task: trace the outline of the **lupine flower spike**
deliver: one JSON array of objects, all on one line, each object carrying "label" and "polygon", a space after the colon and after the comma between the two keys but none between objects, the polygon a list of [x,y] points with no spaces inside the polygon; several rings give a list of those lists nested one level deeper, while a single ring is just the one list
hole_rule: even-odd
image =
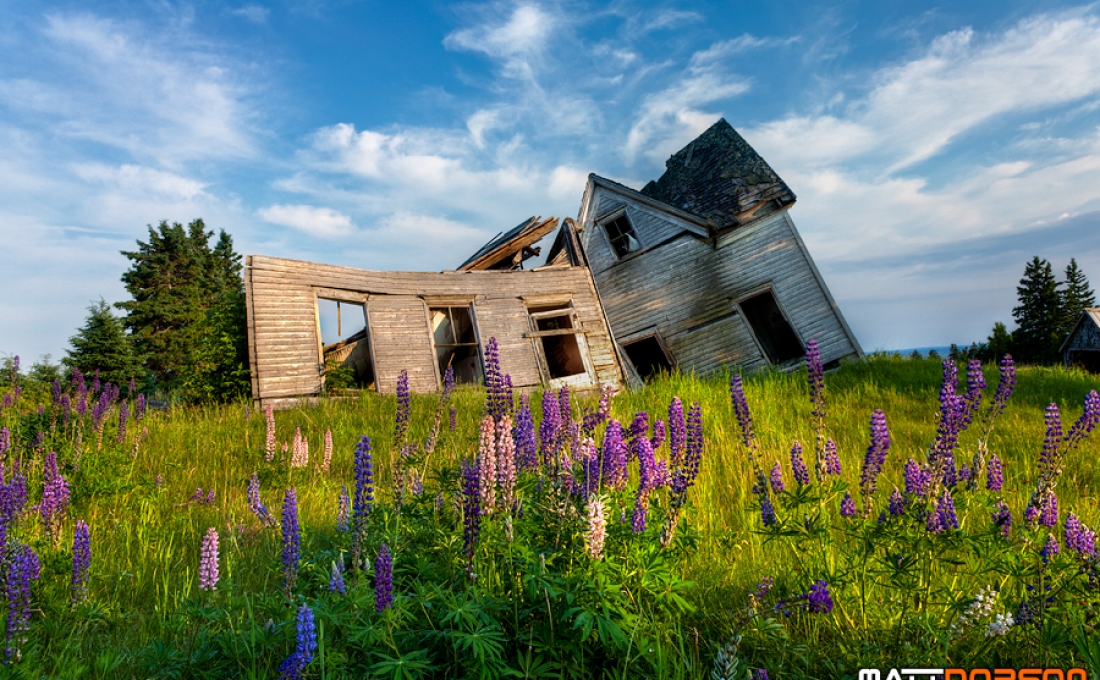
[{"label": "lupine flower spike", "polygon": [[299,680],[306,666],[313,660],[313,656],[317,646],[313,611],[307,606],[303,604],[299,609],[296,619],[296,643],[295,650],[280,666],[280,680]]},{"label": "lupine flower spike", "polygon": [[215,527],[209,527],[202,541],[199,571],[199,590],[216,590],[219,574],[219,538]]},{"label": "lupine flower spike", "polygon": [[78,520],[74,531],[73,550],[73,567],[71,588],[72,592],[72,601],[74,606],[87,599],[88,591],[87,586],[91,562],[91,552],[89,528],[83,520]]},{"label": "lupine flower spike", "polygon": [[387,545],[383,543],[379,550],[375,565],[375,584],[376,610],[380,612],[392,606],[393,602],[392,590],[393,586],[392,577],[392,556]]},{"label": "lupine flower spike", "polygon": [[290,488],[286,490],[282,518],[283,550],[282,555],[284,590],[288,596],[292,593],[296,584],[299,563],[300,545],[300,540],[296,488]]}]

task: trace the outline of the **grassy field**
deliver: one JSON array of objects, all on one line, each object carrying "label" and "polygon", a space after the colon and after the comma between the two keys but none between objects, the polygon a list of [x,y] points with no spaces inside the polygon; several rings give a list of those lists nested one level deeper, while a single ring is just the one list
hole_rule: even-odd
[{"label": "grassy field", "polygon": [[[483,389],[459,388],[452,397],[458,428],[450,430],[444,405],[439,443],[431,457],[416,452],[407,461],[423,475],[423,491],[394,508],[394,397],[370,395],[275,413],[278,455],[265,461],[265,414],[242,404],[150,412],[119,440],[117,406],[105,420],[101,446],[88,417],[65,423],[47,394],[30,389],[0,416],[14,443],[3,459],[9,484],[16,461],[29,486],[27,506],[9,522],[5,594],[12,603],[12,556],[25,543],[40,557],[40,576],[32,584],[29,629],[21,633],[8,614],[9,661],[0,675],[55,678],[278,677],[280,664],[295,651],[296,618],[305,604],[314,617],[317,646],[300,677],[715,677],[830,678],[855,677],[859,667],[1084,667],[1100,673],[1096,559],[1074,554],[1063,535],[1069,511],[1091,528],[1100,524],[1100,433],[1067,454],[1056,488],[1061,508],[1057,527],[1027,526],[1022,515],[1035,489],[1048,403],[1058,404],[1066,430],[1081,414],[1085,395],[1100,386],[1097,376],[1057,369],[1020,367],[1018,386],[985,442],[1004,463],[1003,491],[954,489],[959,528],[931,534],[925,526],[930,500],[910,497],[905,514],[878,519],[894,486],[904,490],[903,467],[910,456],[921,463],[937,436],[941,366],[939,361],[876,357],[827,374],[827,433],[837,444],[843,474],[800,486],[791,475],[791,444],[800,440],[813,470],[815,432],[805,370],[744,377],[764,472],[781,461],[786,491],[769,495],[779,521],[765,527],[745,444],[731,405],[728,377],[668,376],[614,399],[610,414],[626,428],[639,410],[667,420],[672,397],[702,407],[705,437],[701,468],[669,547],[658,541],[673,499],[667,487],[651,493],[648,528],[640,535],[630,528],[639,472],[633,461],[626,490],[602,489],[608,530],[602,560],[586,553],[586,498],[563,487],[561,471],[522,471],[516,489],[523,506],[484,517],[473,549],[464,532],[461,461],[474,458],[487,396]],[[366,569],[353,564],[355,532],[336,529],[340,489],[355,489],[354,452],[363,434],[371,438],[376,501],[358,542]],[[302,533],[297,582],[286,591],[281,527],[265,526],[250,509],[246,488],[257,472],[264,504],[279,518],[286,488],[296,488]],[[860,476],[875,408],[885,412],[892,439],[868,518],[840,516],[841,500],[848,491],[862,507]],[[72,499],[53,537],[42,523],[43,468],[47,452],[55,450]],[[87,597],[72,603],[73,531],[78,518],[90,526],[92,560]],[[220,534],[220,578],[215,591],[199,591],[200,544],[210,526]],[[393,553],[393,606],[376,612],[375,556],[383,542]],[[424,442],[433,426],[438,395],[412,398],[408,441]],[[292,441],[297,427],[309,442],[309,465],[293,469],[280,444]],[[981,433],[976,422],[959,437],[956,460],[969,463]],[[1008,539],[990,517],[1002,499],[1013,513]],[[333,563],[345,563],[346,595],[329,590]],[[833,604],[823,609],[807,596],[818,581],[825,581]],[[574,400],[573,419],[596,407],[597,394]],[[326,429],[334,441],[330,470],[320,470]],[[997,366],[986,366],[986,402],[997,385]],[[998,614],[1013,614],[1015,625],[989,633]],[[1059,554],[1042,556],[1049,535],[1060,543]],[[541,394],[530,395],[538,431]],[[764,578],[775,579],[767,595],[756,589]],[[1034,620],[1019,623],[1022,604]],[[669,458],[668,442],[656,457]]]}]

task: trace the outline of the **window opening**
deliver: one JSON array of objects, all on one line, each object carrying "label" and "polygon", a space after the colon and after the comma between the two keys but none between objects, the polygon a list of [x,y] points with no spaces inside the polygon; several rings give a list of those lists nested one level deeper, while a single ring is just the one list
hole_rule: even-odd
[{"label": "window opening", "polygon": [[742,312],[752,328],[769,361],[775,365],[802,357],[805,353],[801,343],[780,309],[772,291],[769,290],[740,302]]},{"label": "window opening", "polygon": [[671,371],[673,366],[671,359],[658,339],[656,335],[651,335],[623,345],[623,348],[642,381],[646,381],[661,372]]},{"label": "window opening", "polygon": [[635,231],[625,212],[612,220],[604,223],[603,226],[608,236],[613,249],[617,257],[621,259],[630,253],[642,249]]},{"label": "window opening", "polygon": [[329,389],[350,388],[374,388],[375,378],[370,349],[370,343],[365,304],[318,298],[317,305],[321,336],[325,383]]},{"label": "window opening", "polygon": [[555,379],[587,374],[582,349],[575,332],[569,332],[576,328],[573,321],[573,311],[571,307],[562,308],[534,308],[529,310],[536,332],[550,332],[539,337],[550,378]]},{"label": "window opening", "polygon": [[480,384],[483,379],[480,351],[469,307],[434,307],[429,309],[433,336],[440,377],[444,374],[449,364],[454,370],[455,381],[459,383]]}]

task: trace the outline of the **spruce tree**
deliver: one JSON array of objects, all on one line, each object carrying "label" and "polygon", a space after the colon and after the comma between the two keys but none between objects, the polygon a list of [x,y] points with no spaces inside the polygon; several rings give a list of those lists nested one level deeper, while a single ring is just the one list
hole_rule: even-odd
[{"label": "spruce tree", "polygon": [[122,321],[113,314],[109,305],[102,298],[88,308],[89,314],[85,324],[70,340],[71,347],[61,362],[70,368],[76,368],[88,375],[99,369],[101,380],[123,387],[127,386],[131,378],[141,378],[144,372],[134,350],[130,336],[126,333]]},{"label": "spruce tree", "polygon": [[149,370],[163,387],[183,390],[188,397],[198,399],[236,397],[248,386],[246,334],[240,256],[234,252],[231,237],[222,231],[214,248],[209,247],[213,231],[207,231],[202,219],[195,219],[185,229],[182,224],[163,221],[155,228],[150,225],[148,242],[138,241],[138,250],[122,252],[133,263],[121,278],[133,300],[117,304],[128,312],[125,321]]},{"label": "spruce tree", "polygon": [[1086,308],[1095,307],[1096,301],[1095,294],[1083,272],[1078,267],[1075,258],[1071,258],[1069,265],[1066,267],[1062,293],[1063,322],[1060,329],[1060,339],[1064,341]]},{"label": "spruce tree", "polygon": [[1030,363],[1053,364],[1058,360],[1057,353],[1064,315],[1059,284],[1054,277],[1050,263],[1036,255],[1026,266],[1024,274],[1017,289],[1019,304],[1012,312],[1018,327],[1013,333],[1013,343],[1017,352],[1017,360]]}]

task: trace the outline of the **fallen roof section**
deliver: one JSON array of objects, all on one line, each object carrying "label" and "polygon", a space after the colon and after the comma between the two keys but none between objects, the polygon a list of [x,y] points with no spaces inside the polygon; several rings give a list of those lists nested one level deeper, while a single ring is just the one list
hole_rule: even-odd
[{"label": "fallen roof section", "polygon": [[556,228],[559,220],[555,217],[550,217],[544,220],[533,216],[516,227],[493,238],[456,269],[460,271],[491,270],[502,269],[508,270],[519,268],[524,260],[539,254],[540,250],[532,246]]}]

